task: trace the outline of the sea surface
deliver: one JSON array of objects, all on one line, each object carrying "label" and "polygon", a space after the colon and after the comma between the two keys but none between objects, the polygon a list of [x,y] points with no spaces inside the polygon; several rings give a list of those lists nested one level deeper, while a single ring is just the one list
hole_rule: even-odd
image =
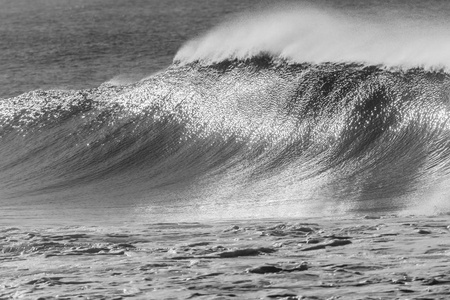
[{"label": "sea surface", "polygon": [[297,1],[215,0],[211,1],[153,0],[0,0],[0,225],[115,224],[260,218],[285,218],[377,214],[421,214],[436,215],[449,213],[450,147],[450,36],[449,29],[450,1]]}]

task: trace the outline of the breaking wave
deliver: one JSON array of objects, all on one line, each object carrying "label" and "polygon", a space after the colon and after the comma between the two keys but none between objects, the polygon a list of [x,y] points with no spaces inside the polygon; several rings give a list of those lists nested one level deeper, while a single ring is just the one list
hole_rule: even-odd
[{"label": "breaking wave", "polygon": [[366,23],[356,27],[353,19],[347,20],[324,12],[295,10],[267,13],[220,26],[204,36],[188,43],[178,53],[172,66],[138,82],[127,84],[106,83],[95,89],[75,91],[35,91],[0,101],[0,197],[5,201],[53,201],[57,203],[111,203],[148,205],[153,213],[178,209],[182,213],[187,204],[199,214],[206,207],[219,207],[222,214],[228,206],[231,216],[240,208],[248,215],[270,216],[283,215],[297,216],[340,212],[401,211],[414,207],[422,212],[447,212],[450,159],[450,78],[445,69],[423,67],[445,65],[450,45],[443,41],[444,32],[410,31],[401,38],[396,27],[388,31],[381,25],[374,27]]}]

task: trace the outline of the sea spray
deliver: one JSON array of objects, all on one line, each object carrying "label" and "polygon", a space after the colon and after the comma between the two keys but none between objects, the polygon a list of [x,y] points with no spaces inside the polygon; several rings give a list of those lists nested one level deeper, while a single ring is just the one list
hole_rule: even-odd
[{"label": "sea spray", "polygon": [[174,60],[185,63],[203,61],[207,63],[218,62],[228,59],[244,59],[266,53],[273,56],[287,59],[295,63],[322,63],[326,62],[341,63],[362,63],[404,68],[421,67],[436,69],[443,68],[449,69],[450,63],[450,37],[447,24],[438,18],[426,21],[408,18],[402,15],[371,16],[355,13],[351,15],[335,9],[318,8],[311,5],[291,5],[279,6],[257,12],[242,14],[215,27],[205,34],[186,43],[178,52]]}]

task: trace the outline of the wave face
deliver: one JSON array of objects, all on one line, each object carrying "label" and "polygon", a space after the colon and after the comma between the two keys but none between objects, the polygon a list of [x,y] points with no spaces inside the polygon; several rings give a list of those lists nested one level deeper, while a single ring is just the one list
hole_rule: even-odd
[{"label": "wave face", "polygon": [[268,216],[287,213],[293,215],[333,213],[337,211],[398,211],[422,204],[422,198],[428,194],[427,207],[445,207],[445,183],[448,178],[450,163],[450,122],[449,99],[450,79],[448,73],[427,71],[423,69],[391,70],[375,66],[343,63],[298,64],[263,55],[244,60],[224,60],[217,64],[195,63],[175,65],[138,83],[119,87],[105,84],[95,89],[75,91],[36,91],[1,101],[0,188],[2,200],[53,201],[57,203],[114,203],[118,205],[147,204],[154,213],[189,206],[200,213],[204,207],[244,207],[250,215],[259,210]]}]

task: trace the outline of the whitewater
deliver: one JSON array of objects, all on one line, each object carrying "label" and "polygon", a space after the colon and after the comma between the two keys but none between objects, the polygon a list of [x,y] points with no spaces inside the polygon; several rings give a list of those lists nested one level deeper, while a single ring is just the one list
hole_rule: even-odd
[{"label": "whitewater", "polygon": [[[140,80],[111,80],[95,88],[81,89],[37,90],[2,100],[0,115],[0,195],[4,208],[4,220],[14,219],[19,209],[26,218],[45,220],[49,213],[62,208],[68,220],[75,211],[78,219],[93,220],[107,211],[111,218],[162,221],[173,220],[287,217],[377,213],[408,213],[444,214],[448,212],[449,148],[449,87],[450,39],[443,23],[437,19],[425,26],[424,21],[407,18],[391,20],[386,16],[349,15],[337,10],[288,4],[283,6],[234,16],[184,44],[175,55],[171,65]],[[35,207],[32,212],[26,211],[29,206]]]}]

